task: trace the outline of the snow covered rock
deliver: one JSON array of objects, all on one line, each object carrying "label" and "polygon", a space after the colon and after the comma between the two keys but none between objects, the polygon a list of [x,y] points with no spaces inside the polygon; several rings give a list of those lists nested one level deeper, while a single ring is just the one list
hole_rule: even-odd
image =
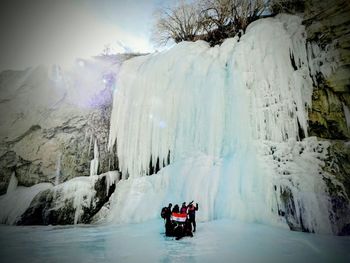
[{"label": "snow covered rock", "polygon": [[316,67],[320,69],[326,81],[328,87],[332,89],[334,92],[343,93],[349,93],[350,71],[350,56],[348,49],[350,42],[349,34],[350,32],[349,24],[350,18],[350,6],[348,0],[321,1],[314,0],[306,0],[304,18],[304,24],[305,24],[309,42],[317,43],[319,47],[313,55],[319,60]]},{"label": "snow covered rock", "polygon": [[325,161],[324,171],[329,175],[323,179],[326,183],[332,206],[332,210],[331,219],[334,224],[334,231],[340,235],[350,235],[350,144],[339,141],[332,141],[330,146],[328,149],[328,155]]},{"label": "snow covered rock", "polygon": [[350,57],[348,49],[350,45],[350,30],[349,26],[350,20],[350,6],[348,0],[325,1],[307,0],[305,6],[304,19],[305,29],[307,33],[307,40],[309,61],[311,71],[314,76],[314,87],[312,99],[312,108],[309,115],[309,127],[310,133],[316,136],[329,139],[343,140],[350,138],[350,134],[347,110],[350,106],[350,91],[349,87],[350,79]]},{"label": "snow covered rock", "polygon": [[329,176],[324,178],[331,201],[332,205],[332,211],[331,219],[334,223],[334,232],[341,234],[350,234],[350,172],[349,168],[350,162],[350,150],[348,144],[350,137],[350,114],[349,110],[350,104],[350,57],[349,53],[350,39],[349,35],[350,31],[349,25],[350,21],[350,6],[348,1],[344,0],[327,1],[307,0],[305,2],[304,23],[307,36],[309,62],[311,71],[314,76],[313,81],[314,87],[312,97],[312,107],[309,112],[309,134],[323,138],[330,142],[329,152],[324,169]]},{"label": "snow covered rock", "polygon": [[119,178],[119,172],[108,172],[104,174],[87,177],[76,177],[62,184],[60,184],[50,189],[43,191],[36,195],[30,205],[21,216],[19,220],[15,223],[18,225],[58,225],[85,223],[90,223],[93,217],[103,206],[109,199],[115,189],[116,183]]},{"label": "snow covered rock", "polygon": [[31,201],[35,198],[36,195],[51,188],[52,188],[52,184],[48,183],[41,183],[30,187],[26,187],[20,186],[13,189],[4,195],[0,196],[0,224],[16,224],[22,215],[30,205]]}]

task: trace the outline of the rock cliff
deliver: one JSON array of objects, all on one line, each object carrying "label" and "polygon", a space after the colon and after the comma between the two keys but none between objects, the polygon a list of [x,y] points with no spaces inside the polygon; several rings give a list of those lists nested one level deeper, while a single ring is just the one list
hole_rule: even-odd
[{"label": "rock cliff", "polygon": [[[333,211],[332,220],[338,229],[334,231],[340,234],[350,234],[350,146],[348,142],[350,135],[350,121],[349,117],[350,97],[350,3],[346,0],[323,1],[311,0],[305,1],[304,22],[308,38],[310,66],[315,68],[317,73],[317,78],[314,79],[314,86],[312,98],[312,107],[309,113],[309,134],[330,141],[331,144],[328,150],[328,159],[324,168],[329,177],[324,179],[328,187],[329,194],[332,201]],[[317,46],[317,48],[312,48],[312,46]]]},{"label": "rock cliff", "polygon": [[30,186],[42,182],[61,183],[76,176],[86,176],[90,174],[90,162],[94,157],[94,142],[97,141],[99,156],[99,162],[98,173],[117,169],[116,157],[111,155],[107,150],[107,145],[110,113],[112,104],[112,95],[116,73],[122,61],[127,59],[130,55],[121,55],[116,57],[98,57],[88,60],[77,60],[75,64],[69,68],[64,69],[56,65],[50,67],[40,66],[22,71],[5,71],[0,73],[0,109],[1,113],[0,132],[0,194],[4,194],[10,179],[11,174],[15,173],[19,186]]}]

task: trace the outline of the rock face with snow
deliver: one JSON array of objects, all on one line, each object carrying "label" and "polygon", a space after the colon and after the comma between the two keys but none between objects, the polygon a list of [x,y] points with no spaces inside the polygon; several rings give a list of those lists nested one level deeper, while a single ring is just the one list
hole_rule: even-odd
[{"label": "rock face with snow", "polygon": [[87,177],[77,177],[57,186],[39,193],[35,197],[29,206],[16,222],[17,225],[55,225],[59,224],[61,225],[81,223],[90,223],[93,217],[108,201],[114,190],[119,177],[119,172],[109,172],[104,174]]},{"label": "rock face with snow", "polygon": [[318,74],[314,80],[314,85],[312,109],[309,116],[310,133],[322,138],[343,140],[350,138],[349,123],[350,91],[350,57],[349,53],[350,39],[349,37],[350,31],[349,25],[350,21],[350,6],[347,0],[323,1],[308,0],[305,5],[304,22],[310,47],[317,44],[317,48],[310,48],[310,55],[316,65]]},{"label": "rock face with snow", "polygon": [[[21,216],[27,209],[30,205],[32,200],[39,194],[42,192],[52,188],[54,186],[49,183],[40,183],[29,187],[19,186],[9,191],[4,195],[0,196],[0,224],[15,224],[19,220]],[[12,178],[15,176],[11,176],[11,182],[13,182]]]},{"label": "rock face with snow", "polygon": [[349,53],[350,41],[350,29],[349,25],[350,21],[350,4],[347,0],[325,1],[307,0],[305,5],[304,20],[309,46],[316,46],[318,47],[309,49],[309,55],[318,70],[314,79],[314,86],[312,98],[312,107],[309,113],[309,133],[318,137],[329,140],[332,144],[329,148],[329,156],[325,166],[325,170],[336,178],[336,183],[325,178],[332,201],[332,206],[335,214],[331,217],[341,225],[344,225],[344,230],[339,230],[339,234],[350,234],[349,213],[350,181],[350,148],[347,142],[350,138],[350,57]]},{"label": "rock face with snow", "polygon": [[111,58],[98,57],[90,60],[77,60],[75,64],[64,69],[58,66],[47,67],[41,66],[21,71],[5,71],[0,73],[0,111],[6,114],[1,114],[0,131],[0,194],[5,193],[11,174],[15,173],[19,184],[23,186],[30,186],[42,182],[60,183],[77,176],[88,176],[90,172],[90,160],[94,158],[94,146],[96,141],[100,155],[98,169],[98,173],[117,169],[116,156],[108,154],[107,145],[110,113],[111,109],[112,92],[116,74],[121,62],[129,56],[120,56]]},{"label": "rock face with snow", "polygon": [[[103,215],[116,222],[138,222],[159,216],[159,209],[169,202],[198,201],[200,205],[199,220],[209,220],[228,217],[288,227],[292,230],[343,235],[350,234],[350,147],[348,143],[350,118],[348,37],[348,21],[349,5],[344,0],[338,0],[334,6],[318,1],[308,0],[305,5],[304,18],[288,15],[282,15],[257,21],[251,24],[243,36],[227,40],[220,46],[211,47],[203,41],[192,43],[183,42],[166,51],[135,58],[125,62],[121,68],[114,94],[111,123],[109,128],[111,87],[114,82],[115,64],[102,62],[79,61],[74,71],[65,71],[55,66],[49,71],[42,67],[22,72],[2,72],[0,83],[4,99],[0,103],[2,111],[9,110],[10,114],[2,118],[1,143],[2,193],[13,175],[17,177],[19,185],[30,185],[41,182],[53,182],[55,186],[47,185],[30,190],[30,200],[21,204],[21,210],[12,211],[6,204],[15,197],[11,189],[0,201],[7,212],[1,218],[4,223],[33,224],[89,223]],[[115,169],[122,171],[113,177],[93,175]],[[90,174],[90,177],[78,177],[65,182],[69,178]],[[81,86],[86,88],[86,94],[79,92]],[[110,211],[104,206],[109,201]],[[122,180],[115,185],[121,174]],[[13,179],[10,185],[17,185]]]}]

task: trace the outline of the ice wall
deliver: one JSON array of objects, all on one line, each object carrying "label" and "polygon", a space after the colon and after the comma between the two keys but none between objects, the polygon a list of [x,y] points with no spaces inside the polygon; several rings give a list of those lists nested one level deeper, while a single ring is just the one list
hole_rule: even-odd
[{"label": "ice wall", "polygon": [[[222,45],[211,48],[207,43],[200,41],[194,43],[183,42],[166,51],[132,59],[123,64],[114,97],[109,143],[110,149],[116,142],[120,168],[124,178],[118,185],[112,202],[114,209],[111,216],[118,222],[140,221],[158,216],[160,207],[170,202],[198,201],[200,205],[199,219],[206,220],[225,217],[238,218],[243,220],[269,222],[273,224],[286,224],[285,219],[277,216],[279,210],[284,209],[280,191],[287,188],[293,192],[296,209],[302,213],[303,224],[311,231],[330,232],[328,217],[328,201],[324,194],[318,195],[313,192],[324,193],[324,185],[318,173],[323,160],[311,154],[318,143],[308,139],[303,142],[297,142],[307,135],[307,110],[311,103],[312,81],[309,73],[305,34],[300,17],[283,15],[276,18],[263,19],[251,24],[241,38],[227,39]],[[148,171],[150,159],[154,165],[159,157],[160,164],[165,164],[170,151],[171,164],[154,176],[144,177]],[[297,152],[298,147],[311,151]],[[303,162],[303,156],[309,160]]]}]

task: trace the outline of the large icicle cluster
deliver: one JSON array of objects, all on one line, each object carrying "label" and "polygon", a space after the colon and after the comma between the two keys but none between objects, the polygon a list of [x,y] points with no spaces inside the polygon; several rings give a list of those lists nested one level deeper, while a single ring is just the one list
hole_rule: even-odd
[{"label": "large icicle cluster", "polygon": [[[227,40],[223,45],[212,48],[205,42],[188,43],[184,42],[165,52],[137,58],[127,61],[122,68],[114,98],[110,137],[110,146],[118,139],[117,150],[121,169],[125,177],[127,171],[132,177],[144,175],[149,166],[150,158],[154,164],[157,157],[165,161],[170,150],[172,161],[198,151],[215,156],[224,156],[235,151],[239,144],[245,144],[253,135],[255,139],[279,141],[299,137],[298,121],[301,129],[306,133],[307,120],[306,107],[310,103],[312,87],[311,80],[308,76],[305,46],[305,39],[300,31],[300,20],[296,17],[288,17],[287,22],[280,22],[273,19],[262,20],[250,27],[240,41],[236,38]],[[297,66],[298,70],[294,69],[291,62],[291,55]]]},{"label": "large icicle cluster", "polygon": [[[183,42],[164,52],[135,58],[125,62],[120,72],[114,97],[109,144],[111,148],[116,142],[120,168],[124,179],[119,183],[112,203],[116,212],[111,214],[116,221],[138,221],[157,216],[160,207],[170,201],[178,202],[195,200],[201,203],[199,218],[205,220],[223,217],[230,217],[253,221],[266,221],[278,224],[282,221],[276,216],[282,202],[277,189],[292,189],[295,196],[295,204],[297,211],[312,210],[303,219],[309,221],[303,224],[311,231],[330,232],[327,219],[317,217],[321,212],[326,213],[327,200],[318,196],[298,195],[298,191],[324,191],[321,178],[315,175],[323,162],[304,162],[294,148],[301,144],[314,145],[314,141],[296,142],[307,135],[307,109],[311,102],[312,82],[309,74],[305,32],[299,17],[284,15],[257,21],[249,26],[245,35],[240,38],[227,39],[222,45],[211,48],[207,43],[199,41],[193,43]],[[293,157],[286,176],[281,176],[279,161],[274,163],[273,154],[268,149],[278,149],[275,154],[284,152]],[[150,160],[165,164],[170,151],[171,164],[152,177],[141,177],[148,172]],[[310,160],[318,159],[314,156],[306,153]],[[305,175],[312,170],[309,178]]]}]

